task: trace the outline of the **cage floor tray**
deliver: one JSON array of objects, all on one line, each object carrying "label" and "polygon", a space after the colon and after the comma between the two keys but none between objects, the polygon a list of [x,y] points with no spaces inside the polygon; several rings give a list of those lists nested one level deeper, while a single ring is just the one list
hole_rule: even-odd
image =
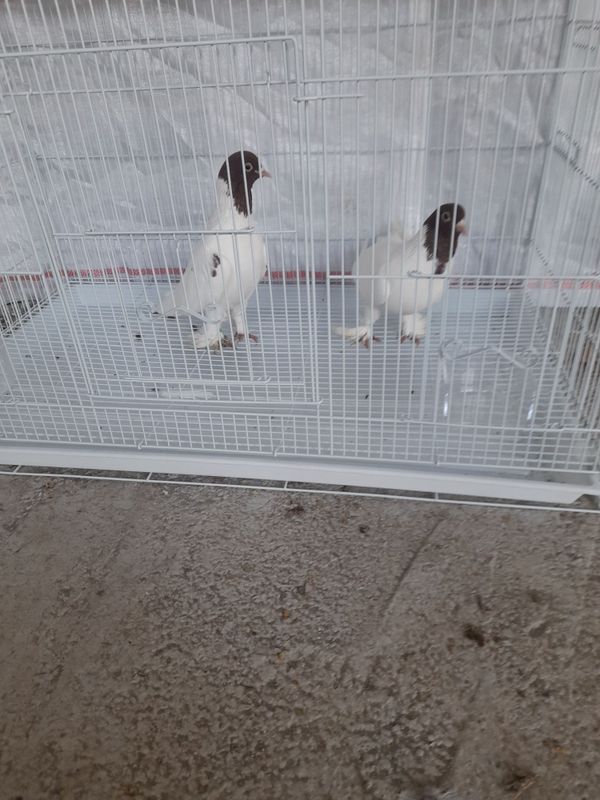
[{"label": "cage floor tray", "polygon": [[426,339],[419,345],[399,342],[399,319],[390,317],[375,328],[381,341],[368,350],[346,342],[333,333],[332,327],[356,323],[357,305],[354,285],[261,285],[248,310],[248,327],[259,339],[214,352],[193,348],[191,318],[172,320],[148,316],[148,306],[157,294],[147,286],[73,284],[41,305],[4,337],[2,397],[0,428],[3,440],[186,450],[211,452],[347,458],[413,464],[531,469],[592,469],[595,461],[590,432],[576,415],[555,367],[556,360],[536,310],[521,290],[449,290],[440,304],[432,309]]}]

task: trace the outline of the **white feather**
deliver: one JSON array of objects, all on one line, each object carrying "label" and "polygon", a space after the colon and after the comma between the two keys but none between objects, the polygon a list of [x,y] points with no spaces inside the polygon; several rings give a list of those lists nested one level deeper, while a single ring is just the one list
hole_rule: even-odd
[{"label": "white feather", "polygon": [[245,334],[245,307],[266,272],[267,264],[267,253],[263,236],[252,232],[253,227],[252,218],[239,213],[232,204],[225,181],[217,179],[217,209],[207,224],[210,230],[220,230],[239,231],[239,233],[208,234],[193,249],[183,277],[177,286],[160,299],[160,312],[166,315],[191,312],[207,318],[203,332],[195,335],[194,340],[197,347],[213,346],[221,340],[220,324],[229,318],[237,334]]},{"label": "white feather", "polygon": [[390,231],[390,236],[384,236],[368,247],[361,253],[353,268],[353,274],[357,276],[357,287],[360,309],[360,325],[355,328],[335,328],[337,334],[354,341],[368,344],[372,336],[373,325],[385,311],[401,316],[401,332],[403,336],[416,339],[426,332],[426,320],[423,314],[430,306],[438,302],[444,291],[444,281],[425,277],[435,275],[436,259],[427,259],[423,229],[406,241],[399,235],[401,228],[395,224]]}]

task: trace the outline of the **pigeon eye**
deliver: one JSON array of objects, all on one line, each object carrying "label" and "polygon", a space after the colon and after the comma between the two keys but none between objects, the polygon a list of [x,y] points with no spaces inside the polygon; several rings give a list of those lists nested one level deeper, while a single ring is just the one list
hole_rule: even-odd
[{"label": "pigeon eye", "polygon": [[451,217],[450,216],[449,212],[445,211],[447,212],[443,212],[441,216],[442,222],[446,223],[450,222]]},{"label": "pigeon eye", "polygon": [[253,166],[250,161],[245,163],[245,168],[246,172],[248,172],[252,171],[253,167]]}]

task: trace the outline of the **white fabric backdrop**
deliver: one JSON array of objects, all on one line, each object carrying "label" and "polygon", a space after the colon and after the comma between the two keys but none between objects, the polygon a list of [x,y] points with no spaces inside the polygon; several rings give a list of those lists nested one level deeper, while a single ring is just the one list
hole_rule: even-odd
[{"label": "white fabric backdrop", "polygon": [[[127,0],[80,3],[76,14],[70,1],[46,8],[30,1],[0,7],[0,48],[22,57],[0,63],[4,105],[17,113],[0,117],[0,269],[49,264],[21,160],[33,155],[33,176],[43,186],[38,198],[48,230],[57,233],[202,230],[210,213],[214,177],[224,156],[242,144],[258,150],[277,179],[256,191],[257,222],[268,232],[271,269],[303,269],[312,263],[303,248],[305,230],[312,236],[315,269],[349,270],[359,247],[397,222],[412,230],[440,201],[459,200],[467,209],[471,237],[461,247],[455,271],[490,275],[522,272],[555,115],[556,76],[540,74],[482,77],[477,72],[554,68],[559,62],[567,1],[459,0],[455,3],[414,0],[320,4],[316,2],[183,2],[151,4]],[[66,268],[185,266],[189,245],[188,237],[83,237],[51,240]],[[25,58],[22,54],[40,49],[279,36],[294,37],[298,50],[298,73],[280,41],[248,47],[192,48]],[[310,190],[312,225],[303,212],[301,175],[304,168]],[[289,98],[298,95],[362,95],[297,104]],[[250,78],[256,85],[202,90],[218,78],[224,85]],[[309,132],[308,157],[301,157],[300,138]],[[300,246],[294,236],[275,233],[282,230],[298,231]],[[447,79],[447,73],[472,73]]]}]

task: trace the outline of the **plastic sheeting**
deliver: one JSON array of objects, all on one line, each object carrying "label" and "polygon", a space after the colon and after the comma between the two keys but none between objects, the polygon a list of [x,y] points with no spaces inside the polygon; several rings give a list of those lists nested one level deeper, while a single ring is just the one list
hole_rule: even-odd
[{"label": "plastic sheeting", "polygon": [[[44,271],[57,265],[76,272],[87,269],[152,270],[185,266],[192,238],[207,226],[215,174],[226,154],[243,146],[257,150],[275,176],[274,182],[256,189],[256,223],[267,232],[271,269],[349,271],[359,248],[393,224],[413,230],[439,202],[457,200],[467,208],[470,236],[460,247],[455,272],[490,276],[525,273],[540,192],[555,136],[562,76],[551,71],[565,61],[568,0],[458,0],[454,3],[414,0],[320,4],[316,2],[141,3],[128,0],[101,3],[8,3],[0,7],[1,64],[2,109],[13,113],[0,116],[0,272]],[[567,131],[580,111],[579,103],[561,111]],[[588,247],[589,224],[577,233],[579,248]],[[168,43],[200,42],[181,49]],[[547,214],[561,214],[550,202]],[[552,236],[553,224],[541,227]]]}]

